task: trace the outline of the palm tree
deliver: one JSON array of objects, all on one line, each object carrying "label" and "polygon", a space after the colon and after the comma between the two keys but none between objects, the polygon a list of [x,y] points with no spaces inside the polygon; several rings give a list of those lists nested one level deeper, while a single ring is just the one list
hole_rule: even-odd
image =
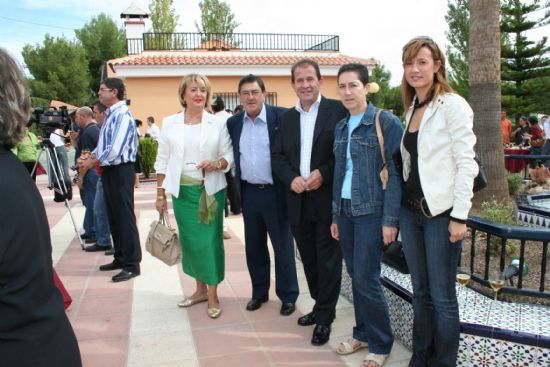
[{"label": "palm tree", "polygon": [[478,192],[474,198],[474,207],[479,208],[481,203],[493,197],[500,200],[509,197],[503,153],[503,146],[500,121],[501,95],[500,75],[501,71],[500,54],[501,49],[499,21],[500,5],[499,0],[470,0],[469,46],[469,101],[474,113],[474,131],[477,137],[476,149],[486,170],[488,181],[488,187]]}]

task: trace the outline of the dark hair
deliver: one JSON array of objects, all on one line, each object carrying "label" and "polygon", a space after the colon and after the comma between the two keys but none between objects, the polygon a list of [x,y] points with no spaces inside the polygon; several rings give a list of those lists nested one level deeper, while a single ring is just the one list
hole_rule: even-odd
[{"label": "dark hair", "polygon": [[251,74],[249,74],[241,79],[239,82],[238,87],[238,93],[240,93],[242,85],[245,84],[252,83],[256,82],[260,88],[262,92],[265,92],[265,86],[263,80],[258,76]]},{"label": "dark hair", "polygon": [[236,114],[243,111],[244,109],[242,105],[237,105],[234,109],[233,113]]},{"label": "dark hair", "polygon": [[142,121],[139,119],[135,119],[135,123],[136,127],[138,127],[142,126]]},{"label": "dark hair", "polygon": [[535,116],[529,116],[527,119],[531,125],[535,125],[538,124],[538,118]]},{"label": "dark hair", "polygon": [[321,80],[321,75],[319,66],[317,62],[311,59],[302,59],[297,62],[292,66],[291,71],[291,80],[293,84],[295,82],[295,78],[294,74],[297,67],[303,68],[309,66],[313,67],[315,70],[317,77],[318,80]]},{"label": "dark hair", "polygon": [[123,82],[122,79],[118,78],[107,78],[103,80],[100,83],[111,89],[116,89],[117,91],[117,99],[120,100],[124,100],[125,94],[125,87]]},{"label": "dark hair", "polygon": [[217,96],[214,102],[211,107],[212,107],[213,112],[216,113],[224,110],[225,108],[225,104],[223,100],[220,96]]},{"label": "dark hair", "polygon": [[338,80],[341,74],[347,72],[354,72],[356,73],[358,78],[363,84],[363,85],[367,85],[369,82],[369,76],[368,69],[365,65],[357,63],[350,63],[348,64],[342,65],[338,71],[337,76],[337,80]]},{"label": "dark hair", "polygon": [[153,116],[148,116],[147,119],[149,121],[153,124],[155,123],[155,120]]},{"label": "dark hair", "polygon": [[98,100],[96,100],[92,105],[92,109],[96,106],[100,113],[102,113],[106,111],[107,107],[104,105]]}]

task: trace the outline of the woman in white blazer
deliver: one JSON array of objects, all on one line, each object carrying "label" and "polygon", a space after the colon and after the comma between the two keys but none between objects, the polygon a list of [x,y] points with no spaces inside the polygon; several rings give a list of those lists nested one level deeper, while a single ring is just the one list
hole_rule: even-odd
[{"label": "woman in white blazer", "polygon": [[473,112],[465,100],[453,92],[446,80],[444,56],[435,42],[429,37],[417,37],[408,42],[403,49],[403,71],[402,91],[405,106],[410,106],[406,118],[406,127],[401,147],[405,185],[403,194],[400,224],[403,246],[412,281],[414,318],[413,339],[413,354],[409,366],[456,366],[459,338],[459,316],[455,288],[455,279],[462,241],[467,231],[466,222],[473,195],[473,181],[478,172],[474,149],[476,138],[473,132]]},{"label": "woman in white blazer", "polygon": [[226,182],[225,175],[233,163],[232,145],[224,121],[207,112],[211,101],[211,89],[209,80],[203,75],[191,74],[184,77],[179,88],[179,99],[184,108],[183,112],[164,118],[161,131],[155,168],[157,175],[157,192],[156,208],[161,213],[167,210],[167,193],[172,194],[172,201],[183,252],[182,262],[184,272],[196,279],[196,290],[192,295],[183,299],[177,306],[188,307],[201,302],[208,301],[207,313],[212,319],[220,316],[221,310],[217,293],[217,286],[224,278],[223,215]]}]

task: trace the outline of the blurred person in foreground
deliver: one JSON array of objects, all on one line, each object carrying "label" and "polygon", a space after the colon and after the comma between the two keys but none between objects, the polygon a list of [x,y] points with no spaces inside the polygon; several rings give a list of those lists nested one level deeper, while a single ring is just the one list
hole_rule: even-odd
[{"label": "blurred person in foreground", "polygon": [[[331,232],[334,239],[339,240],[347,269],[352,281],[353,300],[355,312],[355,325],[350,339],[341,343],[336,350],[337,354],[346,355],[368,346],[369,352],[365,357],[363,366],[370,367],[382,366],[390,353],[394,339],[391,328],[388,307],[380,282],[381,264],[383,245],[388,245],[397,238],[402,185],[401,178],[392,159],[393,154],[398,152],[403,130],[402,124],[397,117],[387,111],[382,111],[366,99],[370,85],[367,67],[361,64],[345,64],[338,71],[338,87],[341,100],[350,114],[338,123],[335,130],[334,151],[335,158],[333,186],[333,222],[331,226]],[[382,170],[387,161],[388,178],[383,182],[379,174]],[[378,129],[375,121],[379,112],[379,123],[384,145],[376,134]],[[381,148],[383,148],[386,162],[382,159]]]},{"label": "blurred person in foreground", "polygon": [[198,303],[207,301],[207,315],[214,319],[219,317],[222,311],[217,291],[218,285],[224,279],[225,259],[223,240],[223,214],[226,184],[225,173],[229,171],[233,162],[233,152],[225,121],[207,112],[210,107],[212,93],[209,80],[202,74],[189,74],[182,79],[178,92],[179,100],[185,111],[164,118],[160,137],[155,169],[157,173],[157,193],[156,208],[160,214],[167,211],[167,193],[172,195],[173,208],[179,231],[179,236],[183,252],[182,263],[184,272],[196,280],[196,289],[194,293],[180,302],[178,307],[189,307]]},{"label": "blurred person in foreground", "polygon": [[26,78],[15,62],[4,50],[0,48],[0,171],[10,173],[0,175],[0,191],[4,194],[0,211],[0,287],[0,365],[12,367],[47,367],[52,366],[75,367],[81,366],[80,354],[75,335],[64,311],[62,295],[55,286],[52,266],[50,232],[43,201],[33,181],[24,166],[10,150],[23,138],[26,124],[30,114],[30,100],[26,87]]},{"label": "blurred person in foreground", "polygon": [[471,205],[474,179],[478,173],[478,166],[474,159],[476,138],[473,131],[473,111],[465,100],[451,89],[446,79],[444,53],[430,37],[415,37],[403,47],[402,59],[404,71],[402,82],[403,105],[408,107],[405,132],[401,147],[404,180],[405,184],[399,221],[404,252],[412,280],[414,321],[412,344],[413,354],[408,366],[456,366],[459,341],[459,311],[455,288],[455,280],[462,243],[467,230],[466,222]]}]

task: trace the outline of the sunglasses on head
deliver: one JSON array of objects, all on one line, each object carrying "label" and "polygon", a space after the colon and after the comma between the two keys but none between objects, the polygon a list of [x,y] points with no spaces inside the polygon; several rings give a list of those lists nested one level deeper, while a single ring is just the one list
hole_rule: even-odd
[{"label": "sunglasses on head", "polygon": [[409,41],[406,44],[403,48],[403,52],[404,51],[413,43],[417,42],[421,42],[424,44],[435,44],[435,42],[431,37],[427,36],[418,36],[413,38]]}]

